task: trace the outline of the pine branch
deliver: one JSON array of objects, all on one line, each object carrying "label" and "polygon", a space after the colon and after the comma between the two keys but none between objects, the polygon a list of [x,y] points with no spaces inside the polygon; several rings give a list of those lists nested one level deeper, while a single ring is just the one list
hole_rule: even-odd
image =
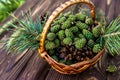
[{"label": "pine branch", "polygon": [[115,20],[111,22],[105,30],[105,35],[103,36],[105,40],[105,45],[107,49],[110,53],[112,56],[119,55],[120,53],[120,16],[118,16]]},{"label": "pine branch", "polygon": [[35,22],[30,18],[32,17],[28,16],[25,18],[23,19],[25,20],[21,20],[17,19],[13,14],[12,16],[13,16],[15,20],[17,20],[18,24],[16,25],[17,24],[12,24],[11,22],[11,26],[13,26],[15,28],[12,35],[10,36],[8,41],[6,43],[5,49],[10,50],[10,52],[16,53],[14,52],[20,53],[24,51],[28,48],[32,49],[30,50],[34,50],[37,49],[39,47],[40,41],[39,42],[40,37],[43,27],[44,24],[40,22],[42,21],[39,19],[37,20],[39,21]]},{"label": "pine branch", "polygon": [[114,65],[109,65],[106,70],[106,71],[110,72],[114,72],[117,71],[117,67]]},{"label": "pine branch", "polygon": [[113,33],[104,35],[104,37],[114,36],[119,35],[120,35],[120,32],[116,32],[118,33]]}]

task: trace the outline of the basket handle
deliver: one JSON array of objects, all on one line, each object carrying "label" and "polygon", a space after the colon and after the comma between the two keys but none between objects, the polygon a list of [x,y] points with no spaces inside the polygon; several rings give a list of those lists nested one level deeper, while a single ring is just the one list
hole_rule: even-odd
[{"label": "basket handle", "polygon": [[94,22],[95,20],[95,7],[93,3],[89,0],[70,0],[64,3],[65,4],[59,5],[61,6],[57,8],[51,15],[48,19],[43,29],[43,30],[40,40],[40,45],[39,52],[42,57],[44,57],[46,52],[45,53],[45,48],[44,48],[46,36],[50,28],[50,26],[54,19],[63,11],[70,6],[75,4],[82,3],[89,5],[91,10],[91,15]]}]

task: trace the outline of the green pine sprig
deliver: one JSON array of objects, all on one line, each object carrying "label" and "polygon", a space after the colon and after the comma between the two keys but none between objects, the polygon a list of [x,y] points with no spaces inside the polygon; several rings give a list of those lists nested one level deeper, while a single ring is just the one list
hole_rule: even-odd
[{"label": "green pine sprig", "polygon": [[105,45],[107,49],[110,53],[112,56],[119,55],[120,53],[120,14],[115,20],[111,22],[105,30],[105,34],[104,37],[105,41]]},{"label": "green pine sprig", "polygon": [[20,53],[24,51],[28,48],[32,49],[33,50],[37,50],[35,49],[39,48],[40,40],[39,40],[41,35],[42,29],[43,31],[43,25],[45,24],[41,23],[41,21],[39,18],[37,22],[35,22],[30,18],[32,17],[28,16],[23,20],[20,20],[18,19],[14,16],[13,15],[14,19],[15,17],[18,23],[17,25],[12,23],[11,22],[11,26],[13,26],[15,28],[12,35],[11,35],[6,43],[6,44],[5,48],[11,52],[15,52],[13,53],[17,52]]},{"label": "green pine sprig", "polygon": [[111,72],[116,72],[117,71],[117,67],[114,65],[109,65],[106,70],[106,71]]}]

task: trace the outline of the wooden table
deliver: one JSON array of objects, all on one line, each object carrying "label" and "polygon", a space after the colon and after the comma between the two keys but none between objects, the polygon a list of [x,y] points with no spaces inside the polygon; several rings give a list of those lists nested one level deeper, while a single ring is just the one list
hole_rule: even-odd
[{"label": "wooden table", "polygon": [[[8,51],[3,50],[4,43],[3,43],[1,44],[0,45],[0,80],[120,80],[120,56],[112,57],[106,53],[105,53],[100,61],[96,64],[84,72],[79,74],[73,75],[64,75],[57,72],[50,67],[45,60],[42,59],[39,55],[37,51],[31,51],[27,50],[27,51],[21,54],[16,55],[8,54]],[[38,15],[42,15],[47,12],[51,13],[52,11],[62,3],[68,0],[26,0],[26,2],[22,7],[15,11],[15,13],[16,17],[21,18],[21,13],[19,12],[24,11],[22,12],[27,13],[30,8],[32,11],[32,18],[35,20],[37,16]],[[92,0],[97,8],[101,8],[105,13],[105,15],[109,20],[110,21],[117,17],[117,16],[120,12],[120,0]],[[106,69],[108,65],[111,65],[109,64],[116,65],[118,69],[116,72],[112,73],[106,72]],[[1,34],[0,39],[4,40],[5,39],[9,36],[11,32],[7,31],[9,32],[5,32],[2,36]],[[0,26],[1,26],[11,19],[10,16],[7,20],[0,24]]]}]

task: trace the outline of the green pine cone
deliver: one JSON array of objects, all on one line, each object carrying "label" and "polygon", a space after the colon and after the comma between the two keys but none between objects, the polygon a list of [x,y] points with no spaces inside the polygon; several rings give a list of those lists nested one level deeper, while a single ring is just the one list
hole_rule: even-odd
[{"label": "green pine cone", "polygon": [[89,19],[86,19],[85,23],[88,25],[91,25],[89,26],[93,25],[93,21],[92,18],[87,18]]},{"label": "green pine cone", "polygon": [[101,27],[99,26],[95,27],[92,29],[92,32],[95,37],[99,37],[101,34]]},{"label": "green pine cone", "polygon": [[64,14],[65,17],[69,17],[69,15],[73,14],[70,12],[68,12]]},{"label": "green pine cone", "polygon": [[92,39],[90,39],[87,44],[87,46],[93,48],[93,47],[95,43]]},{"label": "green pine cone", "polygon": [[69,37],[63,39],[63,44],[67,45],[71,45],[72,43],[72,39]]},{"label": "green pine cone", "polygon": [[68,37],[73,38],[74,36],[72,32],[68,29],[66,29],[65,32],[66,37]]},{"label": "green pine cone", "polygon": [[79,29],[84,30],[82,29],[87,29],[88,27],[88,25],[84,23],[80,22],[77,22],[76,25]]},{"label": "green pine cone", "polygon": [[53,49],[55,48],[55,43],[53,42],[46,42],[45,46],[46,50]]},{"label": "green pine cone", "polygon": [[58,19],[62,18],[63,16],[64,18],[64,14],[62,13],[60,13],[60,16],[59,14]]},{"label": "green pine cone", "polygon": [[72,26],[74,27],[69,28],[70,31],[74,33],[78,32],[78,30],[79,30],[77,26]]},{"label": "green pine cone", "polygon": [[52,22],[51,26],[58,25],[59,25],[58,19],[57,21],[53,21],[53,24]]},{"label": "green pine cone", "polygon": [[79,13],[75,15],[77,20],[84,22],[85,22],[86,16],[86,15]]},{"label": "green pine cone", "polygon": [[67,62],[63,59],[58,62],[65,64]]},{"label": "green pine cone", "polygon": [[66,20],[66,18],[65,17],[61,17],[58,21],[59,24],[61,24],[65,22]]},{"label": "green pine cone", "polygon": [[72,23],[73,22],[77,19],[76,18],[75,16],[71,14],[72,15],[69,15],[68,21],[69,19]]},{"label": "green pine cone", "polygon": [[64,30],[60,30],[58,33],[58,37],[61,41],[62,40],[65,38],[65,31]]},{"label": "green pine cone", "polygon": [[53,40],[55,39],[56,35],[55,33],[51,33],[51,32],[47,34],[47,39],[52,41]]},{"label": "green pine cone", "polygon": [[66,64],[69,65],[73,64],[73,61],[72,60],[68,60],[67,59]]},{"label": "green pine cone", "polygon": [[53,55],[55,51],[52,49],[51,49],[48,51],[49,55]]},{"label": "green pine cone", "polygon": [[49,40],[45,40],[45,44],[51,41],[49,41]]},{"label": "green pine cone", "polygon": [[81,49],[85,46],[86,42],[87,42],[85,38],[81,38],[83,39],[80,39],[76,41],[75,42],[75,46],[77,49]]},{"label": "green pine cone", "polygon": [[99,38],[97,38],[95,42],[96,43],[100,43],[101,41],[101,37]]},{"label": "green pine cone", "polygon": [[95,46],[94,44],[93,51],[95,53],[97,53],[101,51],[102,49],[102,48],[100,44],[96,44]]},{"label": "green pine cone", "polygon": [[67,28],[71,27],[71,21],[68,20],[64,22],[61,28],[63,29],[67,29]]},{"label": "green pine cone", "polygon": [[60,25],[56,25],[52,27],[51,28],[51,32],[52,32],[55,33],[53,32],[58,32],[60,28]]},{"label": "green pine cone", "polygon": [[105,39],[104,38],[100,36],[100,37],[95,40],[96,45],[97,44],[100,44],[102,48],[103,47],[105,46]]},{"label": "green pine cone", "polygon": [[59,39],[55,39],[54,42],[56,47],[59,47],[60,46],[60,42]]},{"label": "green pine cone", "polygon": [[85,29],[84,28],[82,32],[83,34],[88,40],[93,38],[93,34],[89,31]]},{"label": "green pine cone", "polygon": [[52,57],[55,61],[59,61],[57,56],[53,55]]},{"label": "green pine cone", "polygon": [[81,38],[76,37],[75,39],[74,37],[74,42],[80,39]]},{"label": "green pine cone", "polygon": [[74,35],[76,36],[74,37],[79,37],[79,34],[81,34],[81,31],[76,32]]},{"label": "green pine cone", "polygon": [[78,35],[80,39],[83,38],[85,38],[83,34],[80,34]]}]

